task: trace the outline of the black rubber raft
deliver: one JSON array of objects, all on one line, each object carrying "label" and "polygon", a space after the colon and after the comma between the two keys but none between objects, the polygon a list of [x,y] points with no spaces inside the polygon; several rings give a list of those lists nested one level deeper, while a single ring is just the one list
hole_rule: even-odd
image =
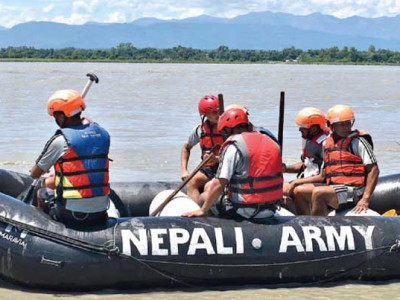
[{"label": "black rubber raft", "polygon": [[[0,213],[0,275],[5,279],[24,286],[57,290],[87,290],[113,288],[137,288],[183,286],[193,287],[223,285],[234,286],[248,284],[297,284],[353,280],[383,280],[400,278],[400,217],[318,217],[306,216],[269,218],[256,223],[247,221],[216,218],[148,217],[148,209],[151,201],[158,192],[176,187],[179,183],[155,182],[112,183],[112,199],[121,213],[121,219],[109,219],[105,227],[80,229],[67,228],[62,224],[54,221],[36,208],[19,200],[18,195],[29,187],[31,180],[28,176],[0,169]],[[381,213],[389,209],[400,208],[400,174],[380,178],[370,206]]]}]

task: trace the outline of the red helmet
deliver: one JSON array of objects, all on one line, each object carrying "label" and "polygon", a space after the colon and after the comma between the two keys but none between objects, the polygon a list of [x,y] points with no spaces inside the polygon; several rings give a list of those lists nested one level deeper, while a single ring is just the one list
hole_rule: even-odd
[{"label": "red helmet", "polygon": [[249,125],[249,121],[247,115],[242,109],[236,108],[232,108],[227,110],[219,117],[218,126],[218,131],[220,132],[225,128],[233,128],[240,124],[245,124]]},{"label": "red helmet", "polygon": [[218,97],[217,97],[213,95],[207,95],[200,99],[200,100],[198,104],[199,114],[201,115],[205,115],[214,112],[218,112],[219,110],[219,102]]}]

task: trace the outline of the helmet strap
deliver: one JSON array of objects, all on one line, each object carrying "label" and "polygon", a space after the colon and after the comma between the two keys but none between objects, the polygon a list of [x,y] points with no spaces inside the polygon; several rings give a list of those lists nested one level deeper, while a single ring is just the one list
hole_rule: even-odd
[{"label": "helmet strap", "polygon": [[224,140],[224,141],[228,139],[233,133],[233,129],[228,127],[226,127],[220,132]]}]

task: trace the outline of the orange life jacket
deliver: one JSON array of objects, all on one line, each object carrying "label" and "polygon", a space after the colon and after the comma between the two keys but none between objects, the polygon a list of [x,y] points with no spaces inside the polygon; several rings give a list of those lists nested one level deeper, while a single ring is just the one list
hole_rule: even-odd
[{"label": "orange life jacket", "polygon": [[372,147],[372,139],[368,134],[362,133],[356,130],[351,133],[348,137],[340,139],[335,143],[332,133],[326,140],[324,152],[324,160],[326,172],[327,184],[342,184],[354,186],[364,186],[366,178],[366,169],[361,157],[352,153],[350,147],[353,139],[361,136],[367,139]]},{"label": "orange life jacket", "polygon": [[228,184],[229,198],[232,203],[237,206],[246,206],[254,204],[275,202],[283,198],[283,185],[282,162],[279,146],[269,137],[258,132],[246,132],[241,134],[233,135],[224,143],[223,148],[230,144],[234,144],[241,153],[245,164],[246,171],[244,175],[237,175],[235,173]]},{"label": "orange life jacket", "polygon": [[[202,159],[205,154],[213,148],[216,144],[221,145],[225,142],[224,141],[222,135],[218,133],[217,125],[211,125],[210,121],[206,121],[202,123],[201,130],[200,145],[202,152]],[[213,152],[217,157],[219,153],[219,149],[215,149]],[[211,162],[206,165],[210,166],[213,166],[217,164],[216,162]]]}]

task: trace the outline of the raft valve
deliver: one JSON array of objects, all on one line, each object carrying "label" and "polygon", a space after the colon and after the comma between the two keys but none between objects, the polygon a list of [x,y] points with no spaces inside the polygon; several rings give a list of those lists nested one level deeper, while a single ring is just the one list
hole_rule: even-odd
[{"label": "raft valve", "polygon": [[253,248],[258,250],[259,249],[262,247],[262,241],[260,239],[256,238],[254,240],[253,238],[251,245],[252,243]]}]

